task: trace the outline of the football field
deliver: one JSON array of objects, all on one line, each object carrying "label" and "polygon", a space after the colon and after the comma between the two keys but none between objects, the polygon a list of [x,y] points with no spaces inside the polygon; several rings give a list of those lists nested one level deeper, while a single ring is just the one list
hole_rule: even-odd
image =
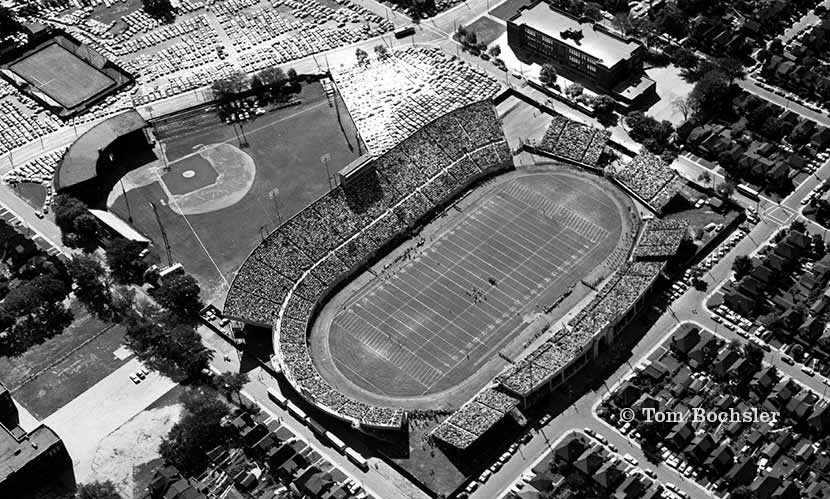
[{"label": "football field", "polygon": [[524,177],[504,183],[468,209],[468,213],[391,274],[373,280],[345,303],[333,321],[329,341],[335,367],[355,384],[371,392],[394,397],[418,396],[443,391],[471,376],[524,328],[528,314],[540,311],[596,267],[612,252],[621,236],[622,226],[619,206],[593,182],[572,175],[547,175]]}]

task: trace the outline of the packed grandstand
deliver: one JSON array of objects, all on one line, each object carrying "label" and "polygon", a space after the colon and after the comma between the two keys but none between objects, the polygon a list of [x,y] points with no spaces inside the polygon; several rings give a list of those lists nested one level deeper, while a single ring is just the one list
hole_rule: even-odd
[{"label": "packed grandstand", "polygon": [[[274,328],[275,360],[287,379],[306,399],[330,414],[367,428],[398,429],[406,419],[401,408],[373,406],[346,396],[325,381],[314,366],[308,347],[308,332],[317,311],[337,285],[358,271],[391,241],[403,236],[455,194],[485,175],[512,165],[510,152],[491,100],[485,100],[462,107],[437,118],[374,160],[357,179],[336,187],[275,230],[248,258],[237,273],[226,298],[224,315],[251,324]],[[486,387],[429,433],[433,439],[464,450],[517,407],[525,407],[536,395],[556,386],[592,357],[597,344],[603,339],[610,341],[615,333],[637,309],[687,231],[682,222],[650,221],[644,228],[636,245],[632,235],[626,242],[626,250],[610,257],[610,267],[616,269],[590,302],[567,326],[504,370]],[[580,144],[571,155],[575,161],[595,163],[608,135],[563,118],[555,121],[557,141],[580,136]],[[635,255],[649,261],[629,261],[631,248]]]},{"label": "packed grandstand", "polygon": [[[514,407],[532,399],[537,393],[547,393],[546,389],[553,389],[585,362],[592,358],[592,349],[602,337],[612,338],[615,331],[627,322],[657,278],[665,262],[628,262],[614,274],[596,294],[590,303],[573,318],[566,327],[528,353],[520,360],[506,367],[495,379],[498,388],[488,387],[431,431],[432,438],[459,449],[466,449],[487,432]],[[501,404],[496,408],[489,400],[498,400]]]},{"label": "packed grandstand", "polygon": [[483,176],[512,166],[512,157],[491,100],[484,100],[458,109],[436,119],[384,154],[372,160],[371,167],[357,179],[332,190],[282,225],[254,250],[238,272],[227,295],[224,310],[226,316],[251,324],[273,327],[277,362],[288,380],[310,401],[337,417],[372,428],[400,428],[405,415],[399,408],[375,407],[346,397],[324,381],[313,365],[307,346],[307,332],[318,304],[324,302],[333,287],[375,255],[381,247],[405,233],[458,192]]},{"label": "packed grandstand", "polygon": [[541,141],[538,145],[538,149],[566,160],[592,167],[596,167],[602,153],[611,135],[609,131],[595,128],[569,119],[560,115],[554,115]]}]

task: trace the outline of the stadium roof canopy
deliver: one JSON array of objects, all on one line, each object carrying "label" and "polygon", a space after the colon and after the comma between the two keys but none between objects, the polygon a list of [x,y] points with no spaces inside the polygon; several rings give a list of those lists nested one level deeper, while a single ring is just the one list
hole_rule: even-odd
[{"label": "stadium roof canopy", "polygon": [[131,132],[142,129],[148,125],[138,112],[133,109],[102,121],[81,135],[69,148],[60,162],[55,177],[55,190],[59,191],[97,177],[97,162],[101,151],[118,138]]}]

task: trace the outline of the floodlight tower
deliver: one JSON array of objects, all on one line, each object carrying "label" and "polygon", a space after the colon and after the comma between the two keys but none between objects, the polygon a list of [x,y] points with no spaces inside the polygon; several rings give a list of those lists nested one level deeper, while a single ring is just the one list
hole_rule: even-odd
[{"label": "floodlight tower", "polygon": [[152,202],[149,202],[159,226],[162,237],[165,247],[167,257],[168,261],[168,266],[173,265],[172,255],[170,246],[168,238],[164,227],[159,216],[156,205]]}]

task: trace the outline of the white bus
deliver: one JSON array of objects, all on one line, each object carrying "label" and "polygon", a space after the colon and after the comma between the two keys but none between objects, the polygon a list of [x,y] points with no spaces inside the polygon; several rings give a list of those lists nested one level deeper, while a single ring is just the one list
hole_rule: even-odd
[{"label": "white bus", "polygon": [[368,463],[366,459],[352,448],[348,447],[344,450],[347,458],[364,471],[368,471]]},{"label": "white bus", "polygon": [[285,408],[287,403],[287,399],[281,394],[276,390],[272,388],[268,388],[267,391],[269,398],[279,406]]},{"label": "white bus", "polygon": [[334,448],[336,448],[339,452],[343,453],[345,451],[346,447],[345,443],[332,433],[326,430],[325,436]]},{"label": "white bus", "polygon": [[740,193],[751,199],[756,201],[760,199],[760,195],[758,191],[749,187],[744,184],[737,184],[736,190]]}]

